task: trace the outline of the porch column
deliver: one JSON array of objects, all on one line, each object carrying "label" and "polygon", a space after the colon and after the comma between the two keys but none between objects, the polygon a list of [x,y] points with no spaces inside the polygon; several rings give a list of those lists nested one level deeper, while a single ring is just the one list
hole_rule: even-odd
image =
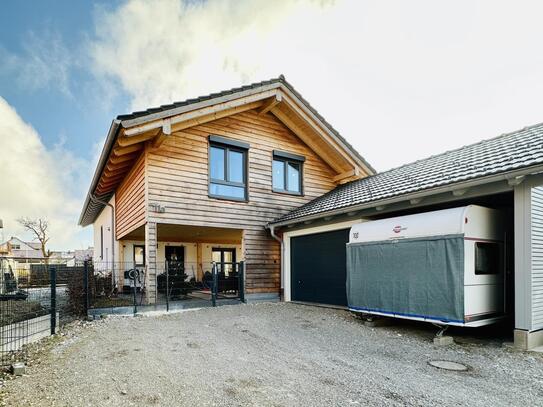
[{"label": "porch column", "polygon": [[514,341],[515,347],[526,350],[543,345],[543,300],[541,296],[543,292],[543,284],[540,279],[543,275],[543,263],[534,260],[543,256],[543,186],[534,186],[529,179],[519,185],[515,186],[514,195],[515,271],[514,277],[515,283],[515,322]]},{"label": "porch column", "polygon": [[153,222],[147,222],[145,226],[145,259],[146,263],[145,286],[146,291],[145,300],[147,304],[155,304],[157,296],[156,275],[156,268],[157,236],[157,224]]}]

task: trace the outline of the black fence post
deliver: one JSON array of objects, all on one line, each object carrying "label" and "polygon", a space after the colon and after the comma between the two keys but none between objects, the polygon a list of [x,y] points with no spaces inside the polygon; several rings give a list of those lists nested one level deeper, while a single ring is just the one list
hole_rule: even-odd
[{"label": "black fence post", "polygon": [[216,307],[217,294],[218,290],[218,277],[217,266],[215,262],[214,262],[212,266],[212,307]]},{"label": "black fence post", "polygon": [[52,266],[50,268],[50,289],[51,291],[50,296],[51,314],[50,323],[51,335],[54,335],[56,332],[56,325],[57,319],[56,314],[57,310],[56,295],[56,277],[57,272],[56,267]]},{"label": "black fence post", "polygon": [[85,306],[84,307],[85,317],[88,317],[88,312],[90,308],[90,296],[89,277],[88,273],[89,269],[89,261],[85,260],[83,264],[83,273],[84,295],[85,295],[84,302]]},{"label": "black fence post", "polygon": [[[168,313],[169,311],[169,297],[171,292],[169,282],[169,264],[167,260],[165,262],[166,286],[166,309]],[[157,296],[158,294],[158,278],[157,280],[156,288],[157,292]],[[158,272],[155,273],[158,275]]]},{"label": "black fence post", "polygon": [[239,264],[239,269],[238,273],[239,279],[238,277],[239,287],[238,286],[239,293],[239,297],[241,302],[244,303],[245,301],[245,263],[246,262],[242,261]]}]

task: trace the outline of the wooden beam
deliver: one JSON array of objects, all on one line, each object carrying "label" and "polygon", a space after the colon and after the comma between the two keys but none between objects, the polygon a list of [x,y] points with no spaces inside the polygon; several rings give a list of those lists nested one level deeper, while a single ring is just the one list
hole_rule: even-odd
[{"label": "wooden beam", "polygon": [[[254,109],[262,106],[263,102],[262,101],[258,101],[249,104],[227,110],[217,113],[215,113],[200,117],[196,119],[187,120],[186,122],[179,123],[171,126],[171,132],[173,133],[181,131],[188,128],[207,123],[211,121],[217,120],[224,117]],[[161,146],[168,136],[161,135],[156,139],[152,145],[153,148],[157,148]]]},{"label": "wooden beam", "polygon": [[338,164],[338,160],[331,157],[328,153],[324,151],[322,147],[318,145],[311,136],[309,136],[305,130],[304,130],[290,119],[287,115],[276,106],[275,108],[271,109],[271,113],[272,113],[286,126],[294,133],[314,151],[333,169],[338,173],[341,173],[345,171],[345,168]]},{"label": "wooden beam", "polygon": [[118,137],[117,141],[120,147],[126,147],[144,142],[151,139],[155,137],[159,134],[160,130],[159,131],[149,132],[129,137],[127,136],[122,136]]},{"label": "wooden beam", "polygon": [[159,148],[167,138],[171,135],[172,131],[171,126],[171,121],[169,118],[165,119],[164,120],[164,124],[163,124],[161,133],[154,141],[152,145],[153,148]]},{"label": "wooden beam", "polygon": [[172,132],[176,132],[182,130],[222,118],[236,114],[255,109],[263,105],[263,101],[257,101],[248,104],[236,107],[226,110],[202,116],[182,122],[174,124],[172,124]]},{"label": "wooden beam", "polygon": [[349,179],[354,178],[360,176],[360,171],[358,167],[355,168],[347,171],[337,175],[338,176],[333,177],[333,181],[337,183],[342,181],[346,179]]},{"label": "wooden beam", "polygon": [[120,174],[124,174],[128,172],[130,170],[125,167],[124,168],[120,168],[111,170],[108,169],[104,170],[103,175],[103,176],[108,177],[116,176],[116,175]]},{"label": "wooden beam", "polygon": [[125,155],[133,153],[140,150],[142,146],[141,144],[136,144],[138,145],[134,145],[126,147],[115,147],[113,150],[113,155],[119,157],[123,155]]},{"label": "wooden beam", "polygon": [[119,164],[108,163],[106,166],[106,170],[110,171],[111,172],[117,171],[117,170],[132,166],[134,162],[130,161],[126,161]]},{"label": "wooden beam", "polygon": [[263,115],[268,112],[276,106],[282,101],[282,97],[281,93],[277,93],[271,100],[264,104],[262,108],[258,111],[258,115]]},{"label": "wooden beam", "polygon": [[[224,111],[244,106],[256,102],[260,102],[258,106],[262,105],[264,100],[276,95],[278,91],[275,88],[267,91],[217,104],[203,108],[192,110],[169,118],[171,121],[172,131],[176,131],[175,126],[174,125],[182,123],[186,121],[213,114],[217,114]],[[164,119],[160,119],[152,122],[125,129],[124,134],[127,136],[132,136],[143,133],[153,129],[163,128]]]},{"label": "wooden beam", "polygon": [[116,157],[112,155],[109,159],[109,162],[114,165],[115,165],[132,160],[138,157],[138,154],[129,154],[118,157]]}]

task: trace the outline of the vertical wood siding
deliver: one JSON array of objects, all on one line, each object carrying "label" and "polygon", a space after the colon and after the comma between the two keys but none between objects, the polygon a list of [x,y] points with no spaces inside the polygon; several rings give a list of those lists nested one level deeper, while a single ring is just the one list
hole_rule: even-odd
[{"label": "vertical wood siding", "polygon": [[142,154],[138,159],[131,170],[116,191],[116,203],[115,207],[116,221],[116,233],[117,239],[121,238],[128,233],[145,223],[146,210],[145,187],[145,154]]},{"label": "vertical wood siding", "polygon": [[532,188],[531,201],[531,217],[532,271],[532,330],[543,329],[543,186]]},{"label": "vertical wood siding", "polygon": [[[247,265],[246,285],[248,292],[278,292],[280,285],[280,247],[265,228],[266,223],[319,196],[334,188],[334,171],[288,129],[270,113],[260,116],[253,110],[193,127],[171,135],[160,148],[147,150],[147,173],[148,203],[158,203],[166,208],[164,213],[148,212],[148,221],[186,225],[201,225],[240,229],[244,230],[244,255]],[[248,168],[249,202],[238,202],[208,198],[208,136],[212,134],[242,141],[250,144],[248,155]],[[304,197],[272,192],[272,153],[274,149],[281,150],[305,156],[306,160],[303,167],[303,181]]]}]

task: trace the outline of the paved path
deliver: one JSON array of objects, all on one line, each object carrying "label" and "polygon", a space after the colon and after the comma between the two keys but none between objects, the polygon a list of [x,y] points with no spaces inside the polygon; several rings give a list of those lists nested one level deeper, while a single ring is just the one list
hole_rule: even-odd
[{"label": "paved path", "polygon": [[[483,344],[463,338],[464,344],[443,348],[435,347],[431,341],[434,330],[424,325],[405,324],[379,328],[367,328],[347,312],[290,304],[261,304],[211,308],[158,317],[115,317],[73,329],[43,357],[41,363],[29,368],[29,375],[5,384],[4,404],[11,406],[197,406],[201,405],[238,406],[415,405],[535,406],[543,404],[543,357],[539,354],[517,352],[497,342]],[[435,358],[467,363],[471,369],[464,373],[443,371],[430,366],[426,363]]]}]

